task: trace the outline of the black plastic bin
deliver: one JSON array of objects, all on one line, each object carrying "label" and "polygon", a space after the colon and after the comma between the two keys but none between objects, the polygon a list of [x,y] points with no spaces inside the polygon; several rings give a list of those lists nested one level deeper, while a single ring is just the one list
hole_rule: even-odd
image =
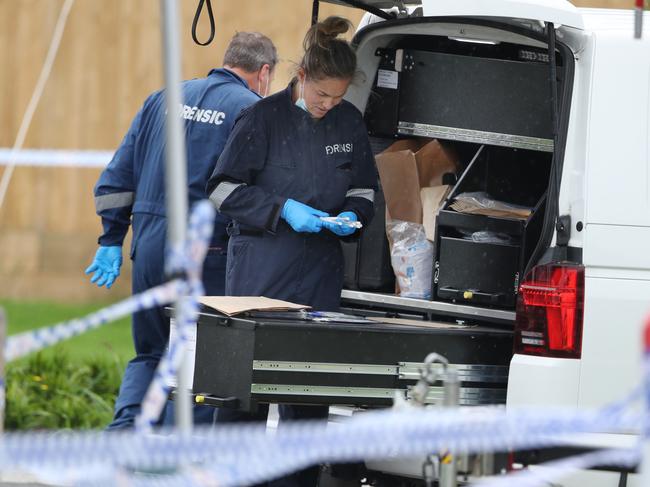
[{"label": "black plastic bin", "polygon": [[[436,251],[434,265],[433,299],[477,304],[506,308],[514,308],[519,284],[528,259],[540,236],[550,168],[551,157],[549,153],[481,145],[440,210],[436,223]],[[499,217],[456,212],[450,206],[460,193],[486,191],[493,199],[533,208],[531,215],[525,219]],[[474,241],[471,237],[473,233],[484,231],[499,234],[505,241]]]},{"label": "black plastic bin", "polygon": [[360,238],[349,242],[342,241],[342,246],[344,258],[344,288],[353,290],[374,291],[382,291],[393,292],[395,287],[395,279],[390,260],[390,252],[385,229],[385,203],[383,193],[379,190],[375,196],[375,216],[368,226],[364,229]]}]

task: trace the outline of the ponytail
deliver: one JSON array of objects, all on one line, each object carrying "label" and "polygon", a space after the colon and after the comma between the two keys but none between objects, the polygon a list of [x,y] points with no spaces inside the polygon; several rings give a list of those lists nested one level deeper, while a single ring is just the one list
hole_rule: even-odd
[{"label": "ponytail", "polygon": [[339,39],[338,36],[345,33],[353,27],[350,21],[339,16],[331,16],[313,25],[308,31],[303,41],[304,55],[299,65],[304,71],[308,79],[320,80],[326,78],[351,79],[356,75],[356,56],[349,43],[344,39]]}]

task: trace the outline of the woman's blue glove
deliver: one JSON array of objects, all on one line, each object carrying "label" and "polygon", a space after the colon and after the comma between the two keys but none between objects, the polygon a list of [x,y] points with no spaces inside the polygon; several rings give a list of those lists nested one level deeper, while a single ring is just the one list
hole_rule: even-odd
[{"label": "woman's blue glove", "polygon": [[92,264],[85,270],[85,274],[95,273],[91,279],[91,283],[96,283],[99,288],[105,284],[109,289],[120,274],[120,268],[122,264],[122,250],[121,246],[100,246],[96,253]]},{"label": "woman's blue glove", "polygon": [[296,232],[300,232],[319,233],[324,223],[319,218],[323,216],[328,216],[328,214],[292,199],[288,199],[282,209],[281,216]]},{"label": "woman's blue glove", "polygon": [[[335,222],[327,221],[322,224],[329,230],[339,236],[348,236],[354,233],[357,229],[357,228],[343,224],[339,224]],[[350,222],[354,222],[358,221],[358,217],[355,213],[350,211],[340,213],[337,217],[339,219],[346,219]]]}]

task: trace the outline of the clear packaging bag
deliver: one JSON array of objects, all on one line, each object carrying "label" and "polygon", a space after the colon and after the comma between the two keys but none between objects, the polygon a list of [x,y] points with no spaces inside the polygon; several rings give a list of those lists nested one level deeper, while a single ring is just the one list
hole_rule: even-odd
[{"label": "clear packaging bag", "polygon": [[431,299],[433,260],[433,244],[427,239],[423,225],[404,221],[393,220],[387,222],[387,231],[392,242],[391,255],[391,261],[402,296],[423,299]]},{"label": "clear packaging bag", "polygon": [[506,234],[489,231],[476,231],[471,234],[471,240],[475,242],[485,243],[506,244],[512,244],[513,242],[512,237]]}]

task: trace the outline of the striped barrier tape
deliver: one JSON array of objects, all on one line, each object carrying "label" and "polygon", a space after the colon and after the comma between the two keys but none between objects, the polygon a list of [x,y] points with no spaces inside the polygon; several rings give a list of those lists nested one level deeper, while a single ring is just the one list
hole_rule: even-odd
[{"label": "striped barrier tape", "polygon": [[15,360],[30,353],[38,351],[93,329],[127,315],[157,306],[161,306],[171,302],[184,292],[187,286],[182,280],[177,279],[151,289],[81,318],[70,320],[54,325],[22,333],[8,337],[5,347],[5,358],[7,362]]},{"label": "striped barrier tape", "polygon": [[[185,279],[176,279],[129,298],[84,317],[67,321],[9,337],[5,346],[5,361],[11,361],[51,346],[127,315],[140,311],[169,304],[185,295],[183,311],[179,321],[179,340],[175,340],[169,344],[167,353],[163,356],[143,403],[142,412],[136,423],[140,429],[148,430],[158,419],[168,397],[170,379],[176,375],[182,356],[182,352],[190,332],[189,327],[195,325],[199,310],[197,298],[203,294],[203,287],[201,279],[202,266],[212,234],[215,211],[211,203],[205,200],[196,204],[191,213],[187,240],[182,247],[168,257],[171,262],[171,269],[185,274]],[[4,387],[0,393],[4,395]]]},{"label": "striped barrier tape", "polygon": [[627,449],[610,449],[591,452],[559,460],[547,462],[536,466],[538,468],[522,470],[505,476],[492,477],[475,483],[475,487],[532,487],[553,485],[567,475],[578,470],[583,470],[595,467],[609,467],[614,466],[632,469],[638,465],[641,456],[640,447]]},{"label": "striped barrier tape", "polygon": [[57,168],[61,167],[80,168],[105,168],[113,157],[115,151],[91,150],[71,150],[49,149],[28,149],[14,150],[10,148],[2,147],[0,150],[0,165],[9,165],[35,167],[53,167]]},{"label": "striped barrier tape", "polygon": [[[6,434],[0,446],[0,470],[4,471],[19,468],[48,475],[48,481],[68,483],[83,472],[83,485],[92,485],[106,475],[122,475],[127,472],[149,475],[171,472],[171,476],[198,476],[211,484],[223,487],[253,484],[315,464],[326,462],[343,462],[423,456],[443,448],[466,453],[547,447],[568,443],[576,433],[615,432],[630,432],[640,424],[641,414],[631,408],[614,416],[605,410],[523,409],[506,410],[500,407],[482,407],[459,409],[407,407],[359,414],[339,424],[327,425],[321,422],[307,421],[284,424],[276,431],[269,433],[263,424],[232,425],[224,424],[213,430],[197,428],[192,435],[167,434],[155,435],[131,433],[56,433]],[[631,461],[639,452],[616,452]],[[59,473],[56,479],[52,477],[54,469]],[[606,462],[601,458],[596,458],[597,463]]]}]

